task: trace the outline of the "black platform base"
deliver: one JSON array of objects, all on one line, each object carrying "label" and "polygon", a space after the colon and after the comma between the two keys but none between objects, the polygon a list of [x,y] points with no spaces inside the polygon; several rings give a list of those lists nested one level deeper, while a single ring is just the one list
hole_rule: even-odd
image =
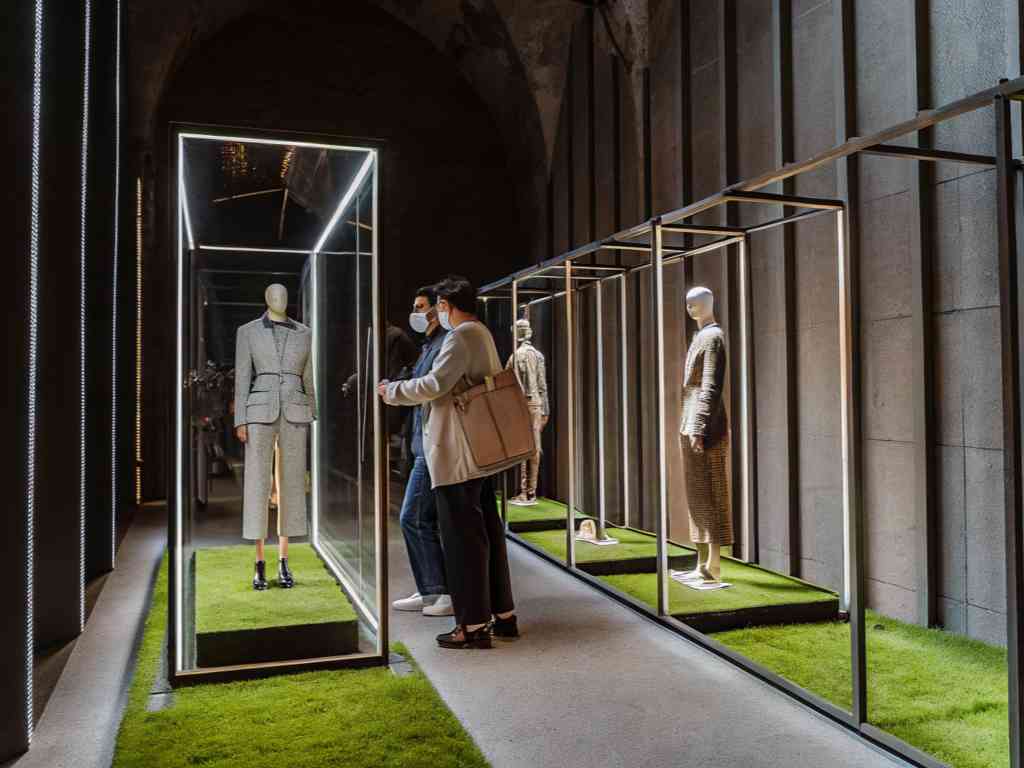
[{"label": "black platform base", "polygon": [[839,600],[837,599],[801,604],[749,607],[734,611],[690,614],[674,613],[673,617],[698,631],[707,634],[755,626],[809,623],[835,621],[839,619]]},{"label": "black platform base", "polygon": [[[536,520],[509,521],[508,526],[509,532],[518,533],[534,532],[565,529],[565,519],[538,519]],[[578,531],[581,523],[588,518],[584,517],[578,517],[575,522],[575,526]]]},{"label": "black platform base", "polygon": [[[579,548],[577,548],[577,567],[581,570],[594,576],[605,576],[655,572],[657,567],[656,557],[640,557],[614,560],[592,561],[580,561],[579,556]],[[695,552],[691,554],[675,555],[668,558],[668,565],[671,570],[694,570],[697,565],[697,556]],[[615,532],[611,530],[609,535],[615,537]],[[581,546],[592,546],[583,543]]]},{"label": "black platform base", "polygon": [[359,636],[358,621],[345,621],[202,633],[196,635],[198,667],[214,667],[320,658],[358,653],[359,649]]}]

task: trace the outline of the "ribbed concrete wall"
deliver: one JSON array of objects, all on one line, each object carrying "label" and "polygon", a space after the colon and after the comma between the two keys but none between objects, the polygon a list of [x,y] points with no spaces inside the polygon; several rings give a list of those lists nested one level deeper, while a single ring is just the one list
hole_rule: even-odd
[{"label": "ribbed concrete wall", "polygon": [[[607,200],[619,186],[623,226],[642,221],[648,194],[653,214],[666,211],[781,164],[800,159],[842,142],[841,89],[852,95],[854,135],[867,134],[915,115],[917,80],[927,107],[941,105],[1019,74],[1018,2],[932,0],[914,4],[861,0],[852,3],[854,50],[841,51],[836,1],[800,0],[781,3],[792,47],[779,47],[771,0],[738,0],[733,4],[662,0],[650,3],[649,125],[645,125],[642,63],[621,77],[622,92],[638,106],[622,110],[621,168],[613,168],[610,51],[602,25],[583,19],[577,26],[551,172],[552,254],[613,231]],[[948,629],[992,642],[1005,639],[1005,607],[1000,366],[994,170],[946,162],[923,170],[927,184],[919,191],[911,162],[863,156],[856,160],[850,191],[856,228],[855,262],[860,286],[859,329],[865,565],[868,607],[908,621],[923,621],[919,474],[925,471],[923,440],[935,445],[934,486],[936,620]],[[794,227],[789,237],[777,230],[752,237],[760,562],[824,585],[841,586],[843,541],[837,263],[834,219],[824,216]],[[681,265],[666,269],[669,499],[672,536],[685,540],[685,508],[674,428],[678,418],[676,391],[686,346],[681,293],[687,281],[714,289],[737,364],[735,277],[720,254],[695,258],[689,278]],[[630,280],[631,399],[633,508],[647,527],[653,527],[651,334],[648,278]],[[993,154],[995,125],[987,110],[934,130],[932,147]],[[918,337],[933,345],[934,418],[930,435],[915,414],[915,403],[926,394],[914,365]],[[794,180],[793,193],[834,198],[843,194],[836,168],[829,165]],[[611,439],[606,458],[618,469],[618,402],[605,404]],[[603,320],[605,335],[618,335],[617,289],[610,289]],[[594,460],[594,420],[587,416],[581,437],[586,466]],[[734,215],[741,224],[778,215],[778,210],[741,210]],[[593,378],[593,343],[580,350],[584,380]],[[606,344],[606,373],[617,376],[618,344]],[[931,266],[932,278],[923,291],[914,282],[921,263]],[[793,99],[778,98],[776,72],[790,81]],[[591,506],[596,493],[588,478],[580,486],[583,505]],[[620,502],[618,479],[606,488],[611,510]],[[645,129],[650,134],[649,177],[645,172]],[[593,392],[588,382],[580,395],[589,410]],[[598,191],[595,211],[590,206],[591,173]],[[702,220],[724,224],[721,208]],[[564,440],[555,438],[560,465],[564,466]],[[606,397],[615,400],[618,385],[610,379]],[[566,491],[562,477],[551,479],[560,495]],[[597,62],[591,86],[588,50]],[[564,399],[564,375],[553,383]],[[591,314],[589,299],[577,309]]]}]

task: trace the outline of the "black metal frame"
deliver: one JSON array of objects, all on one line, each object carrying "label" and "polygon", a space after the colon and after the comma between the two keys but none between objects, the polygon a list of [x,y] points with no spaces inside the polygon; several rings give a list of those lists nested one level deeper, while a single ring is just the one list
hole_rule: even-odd
[{"label": "black metal frame", "polygon": [[[377,631],[379,652],[350,654],[344,656],[219,667],[210,669],[176,670],[177,641],[174,622],[180,608],[177,604],[175,582],[177,575],[176,544],[179,531],[176,511],[179,497],[190,498],[190,489],[178,487],[178,473],[173,468],[179,460],[187,466],[189,448],[186,441],[182,441],[180,456],[176,444],[178,425],[176,402],[185,382],[179,378],[176,361],[169,373],[172,396],[168,404],[169,434],[172,438],[168,455],[174,458],[168,481],[168,538],[169,582],[168,681],[176,687],[202,683],[261,678],[276,675],[327,669],[360,668],[389,665],[388,540],[387,536],[389,500],[388,442],[382,435],[378,417],[375,432],[377,507],[379,511],[375,533],[377,540]],[[174,291],[180,267],[190,272],[188,264],[180,266],[177,217],[180,203],[178,181],[178,142],[181,134],[198,133],[210,136],[239,137],[256,140],[267,139],[345,146],[373,150],[377,153],[376,166],[377,225],[379,230],[383,217],[379,209],[383,195],[382,186],[385,143],[379,140],[242,126],[230,126],[189,123],[171,123],[169,127],[168,166],[168,224],[169,252],[175,255],[169,266],[167,288],[171,298],[167,305],[177,308],[179,303]],[[383,349],[380,342],[383,325],[383,284],[378,275],[376,300],[370,312],[374,330],[374,367],[382,371]],[[188,313],[183,313],[181,331],[187,340],[191,334]],[[376,241],[376,263],[381,264],[380,243]],[[187,242],[182,244],[190,263],[192,257]],[[191,306],[187,285],[182,298]]]},{"label": "black metal frame", "polygon": [[[1024,271],[1018,267],[1020,200],[1022,193],[1021,162],[1013,156],[1011,102],[1024,100],[1024,76],[997,85],[867,136],[851,138],[800,162],[788,162],[786,136],[778,148],[779,168],[731,185],[713,195],[519,271],[481,288],[480,294],[505,299],[509,286],[517,315],[517,284],[543,272],[564,269],[565,289],[548,291],[548,297],[569,296],[577,290],[571,279],[574,262],[603,250],[635,250],[652,252],[654,305],[658,305],[660,267],[668,255],[672,261],[726,245],[731,236],[748,240],[750,233],[797,222],[838,209],[846,214],[839,243],[848,256],[857,231],[849,221],[856,158],[860,153],[919,162],[962,162],[995,166],[998,178],[997,198],[1004,423],[1004,454],[1007,581],[1007,631],[1011,768],[1024,768],[1024,725],[1021,708],[1024,699],[1024,617],[1020,609],[1024,596],[1024,545],[1022,435],[1024,428],[1024,373],[1021,369],[1021,339],[1024,334],[1024,319],[1019,306]],[[853,702],[852,712],[846,712],[667,615],[663,578],[659,586],[659,607],[656,611],[575,567],[573,555],[573,498],[567,508],[567,563],[559,560],[508,531],[509,538],[651,620],[739,666],[861,736],[866,742],[926,768],[940,768],[946,764],[868,723],[867,712],[863,522],[862,512],[859,415],[844,430],[844,460],[849,462],[847,549],[851,556],[848,576]],[[995,155],[989,156],[933,149],[917,135],[960,115],[992,106],[995,114]],[[716,207],[740,201],[779,205],[784,213],[780,218],[751,227],[679,226],[675,223]],[[840,301],[850,316],[845,328],[847,370],[843,383],[844,395],[859,414],[859,362],[854,347],[858,335],[856,271],[847,276]],[[790,193],[793,177],[837,160],[841,166],[840,200],[803,199]],[[665,231],[685,233],[687,247],[662,254],[661,233]],[[838,34],[850,33],[849,2],[837,3],[835,23]],[[664,523],[659,519],[659,573],[665,568]],[[724,237],[695,249],[688,241],[696,234]],[[785,19],[785,4],[775,3],[773,15],[776,27]],[[928,412],[917,413],[916,422],[928,434],[931,422]],[[907,135],[915,139],[912,146],[895,146],[888,143]],[[783,194],[760,192],[763,187],[782,182]],[[787,99],[786,83],[777,83],[777,100]],[[927,595],[922,609],[930,614],[933,595]],[[780,49],[792,44],[784,35],[777,35]],[[659,472],[658,495],[664,495],[663,473]],[[927,517],[930,506],[926,501],[918,516]],[[570,300],[566,320],[572,324]],[[629,273],[651,265],[626,268]],[[843,123],[849,116],[840,108]]]}]

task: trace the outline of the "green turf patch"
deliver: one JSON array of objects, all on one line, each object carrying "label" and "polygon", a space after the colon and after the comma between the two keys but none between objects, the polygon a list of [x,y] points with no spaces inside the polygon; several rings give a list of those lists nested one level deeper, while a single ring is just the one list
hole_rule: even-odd
[{"label": "green turf patch", "polygon": [[[956,768],[995,768],[1009,765],[1006,650],[943,631],[922,628],[867,612],[866,629],[869,722]],[[748,628],[715,634],[715,639],[782,676],[847,710],[851,707],[850,634],[848,624],[830,623]]]},{"label": "green turf patch", "polygon": [[206,684],[175,690],[173,705],[159,712],[146,712],[146,703],[160,665],[161,650],[167,626],[167,566],[165,558],[154,592],[113,760],[113,768],[231,768],[235,766],[287,766],[295,768],[342,766],[349,768],[428,766],[443,768],[484,768],[488,763],[420,671],[399,679],[386,669],[314,672],[227,684]]},{"label": "green turf patch", "polygon": [[[507,518],[510,523],[541,521],[565,521],[567,514],[567,506],[558,502],[546,498],[538,497],[536,505],[523,507],[511,504],[507,504]],[[577,508],[576,513],[577,518],[586,518]]]},{"label": "green turf patch", "polygon": [[[656,541],[652,535],[629,529],[608,527],[606,531],[609,537],[618,539],[619,544],[600,546],[578,541],[575,548],[577,563],[596,562],[637,558],[653,558],[656,554]],[[564,530],[556,531],[523,532],[519,537],[563,561],[566,556],[566,534]],[[675,545],[670,545],[669,556],[692,554],[692,550]]]},{"label": "green turf patch", "polygon": [[[835,602],[835,594],[794,579],[736,561],[723,559],[721,579],[733,585],[729,588],[710,591],[698,591],[673,581],[669,582],[670,611],[674,615],[681,616],[736,611],[763,607]],[[619,590],[652,607],[657,607],[657,595],[656,574],[649,573],[598,577]]]},{"label": "green turf patch", "polygon": [[254,561],[254,547],[247,545],[201,549],[196,552],[196,631],[201,634],[219,632],[335,622],[355,621],[357,616],[350,602],[309,544],[294,544],[289,547],[289,564],[295,579],[295,586],[291,589],[279,589],[276,582],[277,546],[266,547],[267,576],[272,588],[262,592],[253,591],[251,584]]}]

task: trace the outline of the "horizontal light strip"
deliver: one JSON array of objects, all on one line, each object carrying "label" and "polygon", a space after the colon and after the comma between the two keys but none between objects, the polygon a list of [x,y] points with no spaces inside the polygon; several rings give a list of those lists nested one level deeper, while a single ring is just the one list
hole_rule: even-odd
[{"label": "horizontal light strip", "polygon": [[322,250],[323,246],[333,230],[337,222],[351,203],[362,183],[373,165],[376,155],[376,151],[369,151],[359,171],[343,197],[339,205],[313,250],[318,252]]},{"label": "horizontal light strip", "polygon": [[193,133],[183,133],[178,135],[183,139],[193,139],[240,143],[324,149],[365,152],[373,152],[373,150],[364,147],[341,145],[335,145],[311,142],[292,141],[277,139],[269,139],[224,135]]},{"label": "horizontal light strip", "polygon": [[287,253],[305,255],[309,255],[313,251],[300,249],[274,248],[251,247],[237,246],[222,246],[200,245],[198,250],[205,251],[222,251],[266,253]]}]

